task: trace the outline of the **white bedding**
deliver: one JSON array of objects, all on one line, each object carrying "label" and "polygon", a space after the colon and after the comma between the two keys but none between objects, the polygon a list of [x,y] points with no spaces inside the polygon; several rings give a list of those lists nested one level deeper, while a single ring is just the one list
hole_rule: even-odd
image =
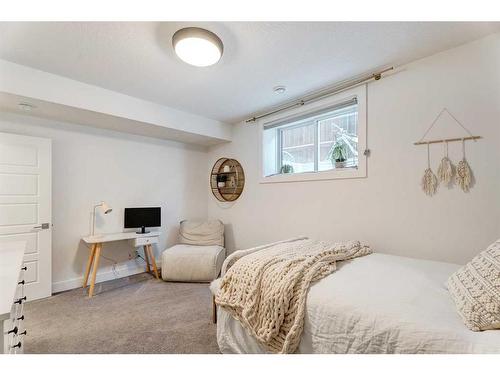
[{"label": "white bedding", "polygon": [[[304,330],[298,352],[303,353],[500,353],[500,331],[471,332],[462,322],[445,286],[445,281],[459,266],[453,264],[413,259],[381,254],[374,254],[338,264],[338,270],[312,286],[308,294]],[[265,353],[258,342],[245,331],[243,327],[220,307],[218,313],[217,338],[221,353]]]}]

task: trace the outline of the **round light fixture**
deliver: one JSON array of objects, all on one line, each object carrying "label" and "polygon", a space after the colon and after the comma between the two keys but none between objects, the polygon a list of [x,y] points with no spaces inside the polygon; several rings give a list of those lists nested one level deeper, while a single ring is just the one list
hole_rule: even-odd
[{"label": "round light fixture", "polygon": [[219,37],[210,31],[201,28],[191,27],[178,30],[173,36],[172,42],[175,52],[180,59],[191,65],[202,67],[213,65],[219,61],[223,52],[223,44]]}]

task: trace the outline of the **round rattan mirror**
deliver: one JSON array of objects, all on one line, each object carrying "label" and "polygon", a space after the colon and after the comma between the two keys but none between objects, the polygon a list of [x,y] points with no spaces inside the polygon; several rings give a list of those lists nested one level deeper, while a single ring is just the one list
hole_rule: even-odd
[{"label": "round rattan mirror", "polygon": [[245,181],[244,171],[241,165],[237,160],[228,158],[221,158],[216,161],[212,169],[210,177],[210,184],[211,190],[216,199],[222,202],[231,202],[236,200],[242,194]]}]

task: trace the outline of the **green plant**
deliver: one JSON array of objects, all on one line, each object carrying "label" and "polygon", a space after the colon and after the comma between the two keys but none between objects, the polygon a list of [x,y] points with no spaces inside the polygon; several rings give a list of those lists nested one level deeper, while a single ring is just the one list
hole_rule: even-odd
[{"label": "green plant", "polygon": [[344,141],[343,140],[339,140],[333,145],[329,152],[328,158],[333,162],[343,162],[347,160],[347,147]]},{"label": "green plant", "polygon": [[294,171],[294,169],[292,165],[288,164],[283,164],[280,170],[280,173],[293,173]]}]

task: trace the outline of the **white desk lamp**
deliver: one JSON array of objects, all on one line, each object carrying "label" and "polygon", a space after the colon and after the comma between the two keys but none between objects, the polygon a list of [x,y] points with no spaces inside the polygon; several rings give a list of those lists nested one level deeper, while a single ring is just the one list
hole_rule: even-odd
[{"label": "white desk lamp", "polygon": [[92,236],[94,236],[95,228],[96,210],[99,206],[105,215],[111,212],[112,210],[112,208],[105,202],[103,201],[93,207],[92,234]]}]

